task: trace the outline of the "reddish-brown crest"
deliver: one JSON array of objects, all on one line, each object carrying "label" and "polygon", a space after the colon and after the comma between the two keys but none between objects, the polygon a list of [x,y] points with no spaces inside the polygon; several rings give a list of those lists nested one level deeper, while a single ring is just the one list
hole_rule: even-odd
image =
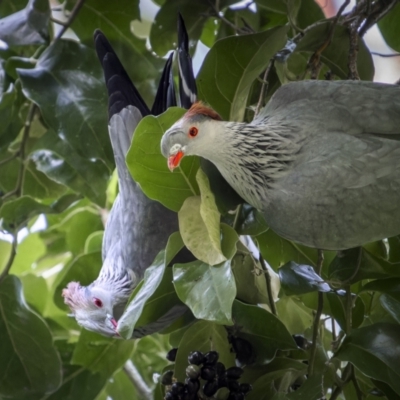
[{"label": "reddish-brown crest", "polygon": [[222,119],[220,115],[217,112],[203,104],[203,103],[199,101],[193,104],[190,109],[186,112],[185,117],[185,118],[189,119],[197,115],[203,115],[208,117],[212,119],[221,121]]}]

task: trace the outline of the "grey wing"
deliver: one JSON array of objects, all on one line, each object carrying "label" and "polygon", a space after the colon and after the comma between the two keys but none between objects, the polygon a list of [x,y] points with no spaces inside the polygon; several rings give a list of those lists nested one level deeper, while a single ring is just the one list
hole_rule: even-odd
[{"label": "grey wing", "polygon": [[277,181],[271,193],[271,205],[266,211],[270,226],[284,237],[313,247],[336,250],[358,246],[376,240],[400,234],[400,142],[368,134],[352,135],[332,132],[329,142],[324,134],[315,135],[309,145],[304,147],[287,174]]},{"label": "grey wing", "polygon": [[109,124],[109,131],[118,171],[119,183],[119,193],[110,213],[104,236],[103,249],[103,257],[107,256],[109,251],[115,252],[122,260],[126,267],[134,270],[135,274],[141,279],[145,270],[151,263],[157,254],[166,244],[170,234],[178,230],[177,215],[159,203],[146,197],[137,183],[131,178],[125,162],[125,155],[129,147],[132,135],[140,118],[140,113],[134,106],[128,106],[112,117]]},{"label": "grey wing", "polygon": [[278,89],[272,97],[270,101],[253,122],[254,124],[269,123],[273,125],[282,124],[304,128],[304,131],[310,130],[309,135],[319,131],[330,132],[345,132],[349,134],[359,134],[368,133],[378,135],[393,135],[393,139],[400,139],[400,86],[360,81],[301,81],[287,84]]}]

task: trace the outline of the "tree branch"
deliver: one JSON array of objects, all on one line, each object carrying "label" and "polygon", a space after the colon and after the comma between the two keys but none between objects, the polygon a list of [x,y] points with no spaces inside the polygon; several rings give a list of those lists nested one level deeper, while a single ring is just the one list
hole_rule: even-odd
[{"label": "tree branch", "polygon": [[272,58],[269,63],[263,77],[263,82],[260,93],[258,102],[255,111],[254,117],[256,117],[262,108],[264,96],[269,84],[268,80],[268,76],[272,67],[274,64],[274,59]]},{"label": "tree branch", "polygon": [[85,1],[86,0],[77,0],[77,1],[74,6],[67,21],[63,23],[62,22],[62,27],[55,38],[54,37],[53,43],[57,42],[64,34],[71,25],[78,14],[83,5]]},{"label": "tree branch", "polygon": [[[314,367],[317,348],[317,342],[319,333],[320,323],[320,319],[322,314],[323,306],[323,293],[318,291],[318,304],[316,313],[314,318],[313,327],[312,344],[311,344],[309,364],[308,373],[311,377],[314,373]],[[318,249],[318,256],[316,268],[316,273],[321,276],[322,267],[324,258],[323,250]]]},{"label": "tree branch", "polygon": [[28,140],[32,122],[36,111],[37,106],[33,103],[31,103],[28,113],[24,128],[23,136],[22,137],[19,150],[17,152],[21,162],[17,179],[16,187],[11,191],[5,194],[1,199],[4,200],[15,195],[17,196],[21,196],[22,190],[25,174],[26,169],[25,162],[25,148],[27,140]]},{"label": "tree branch", "polygon": [[13,233],[13,237],[11,251],[6,265],[0,275],[0,282],[8,275],[9,271],[11,268],[16,255],[17,241],[17,233]]},{"label": "tree branch", "polygon": [[145,382],[137,369],[131,360],[129,359],[124,365],[123,369],[128,378],[129,378],[141,397],[142,398],[148,400],[153,400],[152,392]]}]

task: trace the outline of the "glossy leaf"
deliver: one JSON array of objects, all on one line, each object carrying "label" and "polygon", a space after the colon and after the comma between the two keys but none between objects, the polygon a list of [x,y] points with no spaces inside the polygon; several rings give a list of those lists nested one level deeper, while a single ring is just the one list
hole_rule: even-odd
[{"label": "glossy leaf", "polygon": [[219,112],[224,119],[228,120],[239,121],[243,120],[245,110],[250,89],[253,82],[266,67],[274,54],[283,47],[286,41],[287,27],[278,27],[264,32],[240,36],[230,37],[217,42],[207,55],[197,78],[199,96]]},{"label": "glossy leaf", "polygon": [[80,156],[68,142],[60,137],[51,129],[35,144],[30,157],[34,162],[37,169],[45,174],[52,180],[68,187],[74,191],[82,194],[101,206],[105,204],[105,192],[107,181],[109,174],[109,170],[104,163],[99,160],[90,160],[84,157]]},{"label": "glossy leaf", "polygon": [[362,291],[377,291],[383,293],[380,297],[380,301],[382,305],[392,316],[396,321],[400,323],[400,278],[391,278],[385,279],[377,280],[370,282],[363,286]]},{"label": "glossy leaf", "polygon": [[53,345],[51,335],[44,321],[26,305],[20,281],[14,276],[7,276],[0,284],[0,334],[2,339],[0,343],[0,350],[2,361],[0,368],[0,393],[2,397],[20,398],[30,393],[34,395],[51,393],[57,389],[61,382],[61,366],[59,356]]},{"label": "glossy leaf", "polygon": [[38,202],[29,196],[23,196],[15,200],[12,200],[5,203],[0,207],[0,219],[3,219],[3,226],[7,229],[10,227],[17,227],[27,222],[30,218],[43,213],[49,214],[62,212],[78,199],[76,195],[66,195],[49,206]]},{"label": "glossy leaf", "polygon": [[[327,65],[331,69],[333,73],[337,75],[343,79],[347,79],[349,74],[348,65],[349,43],[349,31],[345,26],[337,25],[331,42],[321,54],[321,61]],[[327,22],[316,25],[307,31],[294,51],[298,52],[309,52],[309,55],[320,48],[327,38],[332,21]],[[374,75],[374,66],[371,55],[363,40],[361,38],[358,43],[358,49],[357,66],[360,79],[365,80],[372,80]]]},{"label": "glossy leaf", "polygon": [[174,286],[179,297],[191,310],[197,319],[202,319],[228,325],[232,324],[232,304],[236,295],[236,289],[235,280],[231,268],[231,262],[227,261],[217,266],[208,265],[198,260],[190,263],[174,265],[173,272]]},{"label": "glossy leaf", "polygon": [[[61,137],[66,140],[79,155],[89,159],[93,158],[102,160],[106,164],[111,165],[112,155],[108,137],[106,111],[106,94],[104,87],[103,75],[94,51],[76,42],[61,40],[46,49],[40,57],[34,69],[17,69],[22,83],[24,94],[38,105],[47,124]],[[47,90],[43,91],[44,86]]]},{"label": "glossy leaf", "polygon": [[350,335],[346,338],[335,356],[342,361],[349,361],[355,365],[361,372],[370,377],[388,383],[400,396],[400,337],[398,333],[398,325],[383,323],[379,323],[353,330]]},{"label": "glossy leaf", "polygon": [[175,211],[180,209],[185,199],[198,193],[198,189],[195,177],[199,165],[199,161],[197,157],[185,157],[182,161],[180,166],[172,174],[167,167],[167,161],[161,154],[160,144],[162,136],[166,130],[184,114],[185,110],[177,108],[170,108],[168,111],[157,117],[152,116],[148,116],[141,121],[135,131],[131,146],[127,155],[127,164],[131,174],[135,181],[139,183],[144,193],[152,199],[158,200],[165,206]]},{"label": "glossy leaf", "polygon": [[400,53],[400,39],[397,31],[396,30],[398,27],[398,23],[400,16],[400,4],[397,4],[390,13],[386,14],[383,18],[379,20],[377,24],[382,35],[386,42],[390,47]]},{"label": "glossy leaf", "polygon": [[120,368],[129,358],[134,348],[134,343],[130,341],[107,338],[100,336],[99,334],[84,330],[82,330],[77,344],[74,351],[71,363],[77,365],[81,365],[94,372],[99,372],[108,377],[112,375],[114,371]]},{"label": "glossy leaf", "polygon": [[290,262],[279,268],[278,272],[281,281],[282,287],[286,295],[299,295],[315,291],[326,292],[330,292],[331,290],[330,286],[315,272],[314,268],[308,265],[304,265],[293,262]]},{"label": "glossy leaf", "polygon": [[260,307],[251,305],[247,305],[235,299],[233,306],[233,317],[235,325],[239,327],[240,337],[249,341],[257,351],[256,357],[256,362],[264,364],[270,362],[275,356],[277,350],[288,350],[297,348],[291,336],[281,321],[271,313]]},{"label": "glossy leaf", "polygon": [[349,281],[352,283],[357,282],[363,279],[385,278],[388,274],[396,276],[400,276],[400,269],[397,264],[392,264],[383,259],[377,257],[372,254],[363,248],[356,248],[343,251],[335,257],[329,266],[328,273],[330,279],[337,279],[341,281]]},{"label": "glossy leaf", "polygon": [[[207,224],[203,219],[201,213],[201,208],[202,202],[200,196],[193,196],[186,199],[181,208],[178,214],[179,222],[179,228],[184,242],[188,249],[200,260],[211,265],[215,265],[225,261],[227,259],[222,252],[219,237],[211,238],[207,228]],[[215,221],[218,225],[219,229],[219,221]]]},{"label": "glossy leaf", "polygon": [[[341,296],[336,293],[328,293],[327,297],[331,312],[331,314],[344,332],[347,329],[346,324],[347,323],[346,318],[347,313],[346,304],[346,296]],[[360,297],[355,297],[357,298],[352,298],[353,304],[351,309],[352,319],[352,327],[357,328],[361,325],[364,320],[365,314],[365,308],[364,303]]]},{"label": "glossy leaf", "polygon": [[46,0],[30,0],[25,9],[19,11],[4,18],[0,19],[0,39],[7,43],[10,46],[17,46],[37,44],[41,44],[45,43],[48,36],[48,27],[50,16],[49,2]]}]

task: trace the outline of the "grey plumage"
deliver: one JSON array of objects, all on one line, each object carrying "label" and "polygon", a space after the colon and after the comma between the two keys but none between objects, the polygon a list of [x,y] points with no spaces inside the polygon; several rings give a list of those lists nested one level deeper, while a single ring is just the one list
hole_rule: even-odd
[{"label": "grey plumage", "polygon": [[[233,188],[248,202],[262,211],[270,227],[283,237],[316,248],[336,250],[350,248],[400,233],[400,86],[350,81],[303,81],[284,85],[277,91],[263,110],[250,124],[225,122],[210,117],[208,109],[196,113],[190,111],[165,134],[162,141],[162,153],[168,158],[174,151],[199,155],[213,162]],[[194,123],[199,131],[195,139],[188,136],[187,131]]]},{"label": "grey plumage", "polygon": [[[166,246],[169,236],[179,229],[177,215],[157,202],[147,198],[131,177],[125,163],[125,156],[130,146],[135,129],[142,117],[148,115],[150,111],[131,81],[108,41],[100,31],[96,31],[95,36],[96,50],[103,67],[109,96],[109,133],[118,174],[119,191],[109,215],[104,234],[102,252],[103,264],[98,278],[85,288],[76,282],[71,282],[63,292],[64,298],[79,324],[87,329],[109,336],[118,336],[116,331],[117,321],[121,315],[132,291],[143,277],[145,269],[150,266],[158,252]],[[151,113],[156,114],[163,112],[170,106],[176,105],[173,83],[171,76],[172,54],[165,67]],[[183,305],[176,305],[158,320],[134,331],[132,337],[138,337],[158,331],[169,325],[188,309]],[[182,251],[176,257],[176,262],[185,262],[194,257]]]}]

